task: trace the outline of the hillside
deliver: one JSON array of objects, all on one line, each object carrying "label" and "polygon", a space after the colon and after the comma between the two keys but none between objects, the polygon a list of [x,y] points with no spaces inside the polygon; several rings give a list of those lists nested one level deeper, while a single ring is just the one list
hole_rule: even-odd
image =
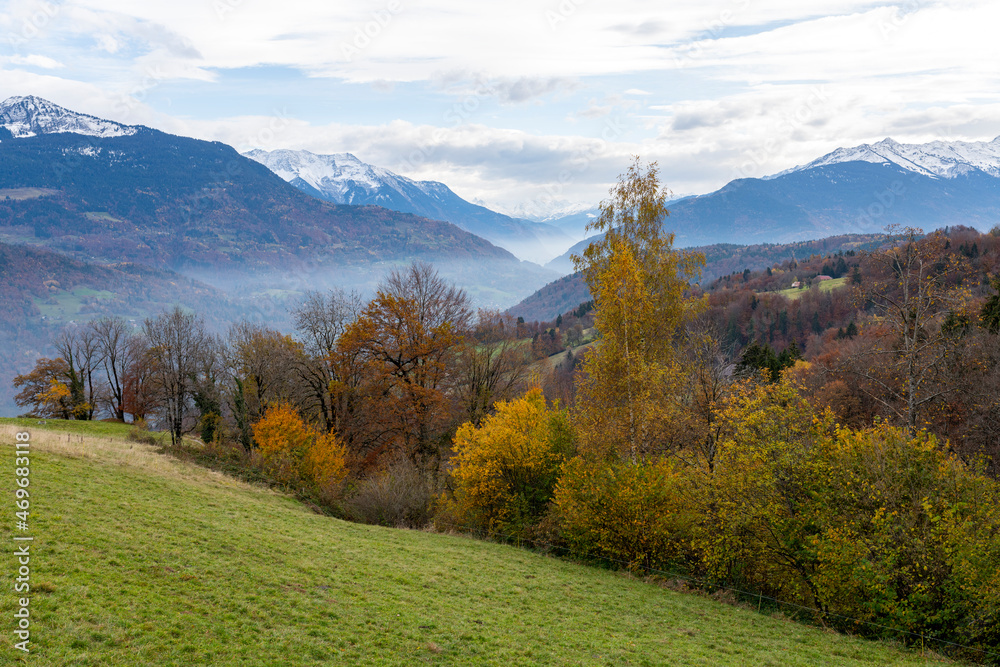
[{"label": "hillside", "polygon": [[[154,448],[124,441],[124,430],[93,424],[105,437],[61,434],[31,426],[31,652],[28,665],[388,665],[435,664],[461,665],[680,664],[713,665],[921,665],[936,661],[884,645],[832,634],[699,596],[677,593],[613,573],[466,538],[351,524],[318,515],[288,498],[158,454]],[[0,428],[0,451],[9,458],[15,430],[8,419]],[[11,662],[23,656],[4,641],[0,661]],[[4,595],[0,611],[8,619],[14,612],[14,596]]]},{"label": "hillside", "polygon": [[170,271],[131,263],[121,263],[102,265],[80,261],[42,248],[9,245],[0,242],[0,414],[16,414],[20,410],[13,404],[13,376],[30,370],[38,356],[51,356],[50,338],[61,327],[71,322],[81,322],[107,315],[121,316],[139,326],[145,318],[177,304],[203,314],[213,328],[220,329],[239,318],[284,320],[287,316],[284,303],[261,294],[252,300],[232,299],[218,290]]},{"label": "hillside", "polygon": [[[705,254],[706,262],[701,275],[701,283],[705,284],[722,276],[747,269],[758,271],[789,259],[804,259],[816,254],[825,255],[843,251],[871,249],[884,237],[880,234],[848,234],[815,240],[778,244],[767,243],[750,245],[716,244],[687,249]],[[525,321],[546,321],[566,312],[591,299],[589,291],[578,274],[572,273],[547,285],[508,310],[512,315],[524,317]],[[566,254],[549,263],[546,267],[566,273],[573,271],[570,255],[582,253],[592,239],[587,239],[576,244]],[[673,225],[673,215],[666,220],[667,227]]]}]

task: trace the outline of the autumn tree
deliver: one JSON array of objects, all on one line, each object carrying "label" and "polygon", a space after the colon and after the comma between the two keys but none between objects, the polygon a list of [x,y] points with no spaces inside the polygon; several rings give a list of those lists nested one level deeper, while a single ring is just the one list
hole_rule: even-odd
[{"label": "autumn tree", "polygon": [[292,402],[297,392],[291,381],[293,368],[298,364],[301,353],[301,345],[282,333],[259,324],[244,321],[230,326],[225,347],[225,355],[227,370],[231,382],[230,393],[231,407],[241,442],[248,451],[252,446],[251,427],[262,418],[269,405]]},{"label": "autumn tree", "polygon": [[689,280],[697,276],[705,258],[700,254],[673,250],[674,235],[663,231],[667,191],[660,188],[656,163],[644,167],[637,157],[600,207],[601,215],[587,227],[605,234],[573,260],[585,278],[595,301],[595,326],[602,339],[586,360],[577,402],[583,444],[601,449],[610,447],[635,461],[640,455],[665,449],[669,436],[671,396],[676,393],[681,374],[674,347],[677,330],[698,310],[700,303],[687,297]]},{"label": "autumn tree", "polygon": [[145,335],[134,335],[128,339],[126,352],[129,362],[125,367],[121,378],[122,386],[122,408],[124,413],[132,415],[133,421],[145,420],[147,416],[152,415],[160,406],[159,396],[155,383],[157,358],[154,354]]},{"label": "autumn tree", "polygon": [[30,372],[16,376],[13,381],[14,387],[22,390],[14,398],[16,404],[22,407],[30,407],[33,414],[39,417],[69,419],[74,411],[69,384],[69,365],[61,358],[52,359],[40,358]]},{"label": "autumn tree", "polygon": [[415,463],[432,467],[439,461],[443,438],[450,420],[446,391],[455,383],[455,356],[470,322],[469,300],[465,292],[448,283],[427,263],[414,263],[405,269],[392,271],[380,286],[375,297],[342,336],[340,347],[346,354],[359,354],[363,359],[370,382],[381,395],[372,397],[377,401],[377,410],[371,411],[371,418],[380,421],[383,427],[394,435],[399,445]]},{"label": "autumn tree", "polygon": [[859,289],[861,300],[873,304],[878,319],[872,323],[845,368],[862,379],[860,386],[901,421],[912,435],[917,431],[921,413],[933,402],[953,392],[956,387],[946,379],[944,371],[955,350],[957,339],[942,326],[949,315],[964,313],[970,297],[966,281],[970,266],[963,255],[947,251],[947,238],[940,231],[919,239],[920,230],[908,228],[890,236],[891,247],[865,256],[865,263],[869,277]]}]

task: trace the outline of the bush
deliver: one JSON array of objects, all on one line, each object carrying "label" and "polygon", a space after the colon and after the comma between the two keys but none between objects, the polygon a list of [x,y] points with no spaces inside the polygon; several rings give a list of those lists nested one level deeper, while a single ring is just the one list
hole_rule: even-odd
[{"label": "bush", "polygon": [[253,438],[258,448],[264,469],[277,481],[283,484],[302,483],[317,490],[324,500],[331,501],[339,494],[341,484],[346,475],[346,450],[333,432],[323,433],[307,425],[293,408],[285,403],[269,407],[263,418],[253,426]]},{"label": "bush", "polygon": [[157,444],[156,438],[149,430],[147,422],[144,419],[140,418],[135,420],[132,427],[129,431],[127,438],[132,441],[153,445]]},{"label": "bush", "polygon": [[479,428],[470,423],[463,424],[456,433],[452,477],[454,488],[452,496],[444,503],[457,524],[482,529],[492,535],[500,534],[522,536],[542,518],[548,506],[563,462],[573,449],[573,435],[565,412],[547,409],[541,390],[536,387],[520,398],[496,403],[496,414],[489,416]]},{"label": "bush", "polygon": [[260,453],[264,468],[280,483],[287,484],[299,478],[301,463],[314,440],[316,432],[309,428],[293,408],[285,403],[268,408],[263,418],[252,427],[254,441]]},{"label": "bush", "polygon": [[352,520],[370,524],[392,527],[423,528],[430,522],[433,491],[430,481],[409,459],[401,459],[377,475],[362,481],[344,504],[345,513]]},{"label": "bush", "polygon": [[555,491],[554,516],[561,529],[563,539],[576,551],[616,561],[630,567],[665,568],[691,561],[690,546],[694,514],[687,497],[690,485],[689,472],[672,459],[660,458],[633,463],[626,459],[610,462],[577,457],[567,463]]},{"label": "bush", "polygon": [[1000,486],[947,453],[935,438],[923,432],[911,437],[904,430],[881,424],[861,430],[834,427],[829,417],[815,417],[787,382],[774,387],[756,388],[723,413],[732,426],[720,447],[717,466],[700,494],[695,544],[700,549],[701,565],[715,577],[831,613],[828,622],[850,631],[891,637],[896,633],[846,619],[853,619],[983,647],[995,646],[1000,638],[1000,587],[996,574],[1000,565]]}]

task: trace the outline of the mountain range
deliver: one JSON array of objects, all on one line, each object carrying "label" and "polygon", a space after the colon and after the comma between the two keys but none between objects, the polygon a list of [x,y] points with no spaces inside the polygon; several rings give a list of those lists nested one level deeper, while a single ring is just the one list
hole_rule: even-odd
[{"label": "mountain range", "polygon": [[[911,226],[930,230],[960,224],[986,231],[1000,222],[1000,138],[987,142],[935,142],[927,144],[901,144],[889,139],[873,144],[838,149],[810,163],[763,178],[738,179],[709,194],[683,198],[668,204],[669,214],[663,225],[676,233],[675,246],[692,247],[724,242],[740,244],[788,243],[852,233],[861,234],[881,232],[889,225]],[[585,239],[545,266],[565,275],[573,271],[570,255],[581,253],[591,239]]]},{"label": "mountain range", "polygon": [[851,148],[841,148],[811,162],[770,176],[768,180],[789,174],[829,165],[851,162],[865,162],[877,164],[894,164],[907,171],[931,177],[954,178],[977,170],[994,177],[1000,177],[1000,136],[989,142],[938,141],[922,144],[900,144],[889,137],[875,144],[864,144]]},{"label": "mountain range", "polygon": [[335,205],[299,191],[257,162],[244,157],[225,144],[172,135],[142,126],[127,126],[69,111],[39,98],[21,97],[0,102],[0,195],[0,241],[43,246],[83,260],[103,262],[129,261],[174,270],[219,287],[244,291],[319,288],[332,285],[370,289],[389,268],[417,260],[432,262],[444,275],[466,286],[480,305],[507,305],[556,276],[448,222],[372,206]]},{"label": "mountain range", "polygon": [[462,199],[445,184],[434,181],[416,181],[383,168],[368,164],[349,153],[321,155],[302,150],[281,150],[267,151],[256,149],[242,154],[260,163],[303,192],[337,204],[381,206],[393,210],[450,222],[461,228],[508,250],[522,259],[541,263],[550,260],[571,245],[574,240],[557,226],[510,217]]}]

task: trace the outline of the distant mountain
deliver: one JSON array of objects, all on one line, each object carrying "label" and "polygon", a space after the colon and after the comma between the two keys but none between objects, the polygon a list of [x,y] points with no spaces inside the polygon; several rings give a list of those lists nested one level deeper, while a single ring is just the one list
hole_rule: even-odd
[{"label": "distant mountain", "polygon": [[512,218],[464,200],[443,183],[432,181],[417,181],[366,163],[349,153],[319,155],[306,151],[281,150],[265,151],[257,149],[242,154],[268,167],[282,178],[304,192],[337,204],[376,205],[393,210],[446,221],[509,250],[522,259],[543,262],[560,253],[572,244],[573,239],[553,225]]},{"label": "distant mountain", "polygon": [[889,162],[850,161],[820,165],[768,179],[739,179],[711,194],[680,200],[671,205],[667,226],[676,231],[678,246],[691,246],[719,242],[744,243],[778,243],[820,238],[838,234],[879,232],[892,223],[929,229],[961,224],[985,230],[1000,222],[1000,179],[973,167],[950,178],[924,175]]},{"label": "distant mountain", "polygon": [[175,270],[217,286],[244,290],[321,288],[328,285],[369,288],[391,267],[417,260],[432,262],[445,276],[467,287],[482,305],[506,305],[552,279],[555,275],[444,221],[432,220],[375,206],[337,206],[302,193],[257,162],[243,157],[228,145],[175,136],[141,126],[129,127],[72,112],[38,98],[11,98],[0,104],[0,124],[16,139],[0,140],[0,241],[44,246],[89,261],[129,261]]},{"label": "distant mountain", "polygon": [[[851,149],[840,149],[809,164],[763,179],[739,179],[710,194],[680,199],[667,204],[670,212],[663,225],[676,233],[675,246],[686,247],[723,243],[751,244],[802,241],[849,233],[879,233],[891,224],[917,227],[929,230],[961,224],[985,231],[1000,223],[1000,139],[991,142],[912,145],[902,145],[890,140]],[[566,275],[573,270],[569,255],[580,253],[590,240],[583,240],[545,266]]]},{"label": "distant mountain", "polygon": [[865,144],[851,148],[840,148],[806,165],[795,167],[767,178],[772,179],[789,174],[824,166],[849,162],[867,162],[877,164],[894,164],[905,170],[926,176],[946,178],[955,178],[977,170],[994,177],[1000,177],[1000,136],[989,142],[949,142],[939,141],[923,144],[902,144],[888,138],[875,144]]},{"label": "distant mountain", "polygon": [[550,219],[545,222],[561,229],[576,241],[577,241],[585,238],[593,232],[587,230],[587,226],[600,216],[600,212],[598,208],[590,208],[578,212]]}]

